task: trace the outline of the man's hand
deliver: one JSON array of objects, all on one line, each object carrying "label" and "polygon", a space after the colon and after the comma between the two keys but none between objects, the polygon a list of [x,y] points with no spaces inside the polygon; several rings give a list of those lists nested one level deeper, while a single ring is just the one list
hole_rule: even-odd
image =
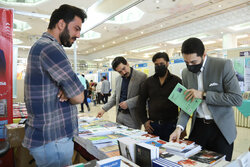
[{"label": "man's hand", "polygon": [[176,127],[175,131],[170,135],[169,141],[175,142],[179,142],[179,140],[181,132],[181,128],[180,127]]},{"label": "man's hand", "polygon": [[58,97],[60,102],[63,102],[68,100],[68,99],[63,91],[60,89],[58,94],[57,97]]},{"label": "man's hand", "polygon": [[98,118],[101,118],[105,112],[103,109],[99,112],[98,113],[96,117]]},{"label": "man's hand", "polygon": [[198,90],[192,89],[187,89],[184,93],[185,96],[186,94],[185,100],[186,98],[186,101],[192,100],[193,102],[195,98],[203,99],[202,98],[202,96],[203,92]]},{"label": "man's hand", "polygon": [[148,121],[144,123],[145,131],[146,131],[151,134],[152,134],[154,130],[150,124],[150,123],[154,121],[149,120]]},{"label": "man's hand", "polygon": [[120,103],[119,105],[123,110],[124,108],[124,110],[128,108],[128,106],[126,102],[127,101],[124,101]]}]

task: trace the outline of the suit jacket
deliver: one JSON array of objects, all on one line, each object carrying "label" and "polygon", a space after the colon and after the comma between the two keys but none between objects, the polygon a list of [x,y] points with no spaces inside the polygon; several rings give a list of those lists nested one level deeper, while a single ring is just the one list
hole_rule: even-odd
[{"label": "suit jacket", "polygon": [[[139,92],[139,88],[141,83],[146,80],[147,76],[143,73],[139,71],[135,70],[133,70],[132,74],[128,87],[127,100],[126,100],[131,117],[133,122],[138,122],[138,120],[136,117],[136,106]],[[111,98],[112,99],[109,99],[108,103],[103,106],[103,108],[106,112],[107,111],[115,105],[116,105],[116,110],[118,115],[118,110],[120,97],[122,82],[122,77],[120,76],[119,75],[116,79],[116,83],[115,90]]]},{"label": "suit jacket", "polygon": [[[206,103],[210,112],[211,112],[213,118],[216,124],[227,141],[230,144],[235,140],[236,136],[236,128],[233,109],[232,110],[232,106],[240,106],[242,102],[242,97],[240,88],[235,73],[234,69],[230,60],[226,59],[207,57],[207,60],[204,66],[203,77],[203,86],[206,93]],[[191,72],[186,69],[184,69],[182,73],[183,84],[186,88],[190,89],[192,88],[197,90],[198,86],[197,75]],[[181,112],[177,124],[185,127],[189,118],[189,115],[182,111]],[[192,120],[191,130],[192,132],[197,114],[196,110],[193,115]]]}]

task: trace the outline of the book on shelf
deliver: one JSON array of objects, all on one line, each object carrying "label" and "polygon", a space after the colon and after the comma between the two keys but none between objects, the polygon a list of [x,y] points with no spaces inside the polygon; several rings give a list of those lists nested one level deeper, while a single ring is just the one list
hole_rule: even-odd
[{"label": "book on shelf", "polygon": [[193,113],[203,100],[196,98],[192,101],[191,100],[187,101],[186,101],[184,93],[187,89],[182,85],[178,83],[173,90],[168,98],[171,101],[179,107],[185,112],[189,115],[192,115]]},{"label": "book on shelf", "polygon": [[217,153],[213,151],[205,150],[203,150],[194,155],[190,157],[189,158],[189,159],[197,161],[202,163],[211,165],[211,166],[215,164],[225,158],[225,155],[218,153]]},{"label": "book on shelf", "polygon": [[137,165],[144,167],[151,167],[152,165],[152,161],[158,158],[159,158],[159,148],[145,143],[137,143],[135,147],[136,157],[135,155],[136,159],[135,161]]},{"label": "book on shelf", "polygon": [[167,142],[167,143],[162,145],[162,147],[166,148],[166,151],[172,150],[174,151],[181,152],[187,149],[191,149],[195,147],[195,142],[187,140],[181,140],[178,142]]},{"label": "book on shelf", "polygon": [[160,158],[157,159],[152,162],[152,166],[155,167],[182,167],[182,165],[180,165],[177,163],[166,159]]},{"label": "book on shelf", "polygon": [[125,138],[121,138],[117,140],[119,149],[120,155],[124,156],[124,157],[133,162],[135,162],[135,144],[139,142],[138,141],[133,139],[134,138],[127,137],[123,137]]}]

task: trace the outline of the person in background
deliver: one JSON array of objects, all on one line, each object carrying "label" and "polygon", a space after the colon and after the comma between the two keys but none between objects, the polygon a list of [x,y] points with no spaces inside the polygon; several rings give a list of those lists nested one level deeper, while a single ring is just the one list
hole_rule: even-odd
[{"label": "person in background", "polygon": [[86,87],[85,86],[84,93],[84,97],[85,97],[83,102],[81,104],[81,111],[79,112],[84,112],[84,103],[87,107],[88,111],[90,111],[89,103],[88,103],[87,99],[89,91],[89,83],[87,79],[86,79],[84,74],[80,75],[84,78]]},{"label": "person in background", "polygon": [[92,88],[91,100],[93,101],[95,107],[96,105],[96,89],[97,83],[94,82]]},{"label": "person in background", "polygon": [[108,102],[108,98],[110,91],[110,82],[108,81],[106,76],[103,76],[102,86],[101,89],[101,93],[103,97],[102,100],[103,104],[106,104]]},{"label": "person in background", "polygon": [[[201,148],[211,150],[226,155],[226,161],[231,161],[233,150],[233,144],[236,137],[236,128],[234,116],[234,112],[231,106],[240,106],[242,102],[242,97],[239,85],[231,60],[219,58],[210,57],[206,55],[205,48],[201,40],[197,38],[189,38],[183,42],[181,51],[187,68],[182,71],[183,84],[187,89],[184,93],[187,101],[192,100],[195,98],[202,99],[202,102],[193,114],[189,139],[202,146]],[[181,111],[177,124],[176,130],[171,134],[170,139],[172,141],[179,141],[179,137],[182,130],[185,128],[190,116],[183,111]]]},{"label": "person in background", "polygon": [[115,90],[109,102],[103,106],[101,111],[99,112],[98,113],[97,117],[102,117],[104,113],[110,109],[115,105],[116,105],[116,122],[126,126],[131,127],[129,128],[141,129],[141,124],[137,117],[136,116],[136,105],[138,97],[140,84],[147,78],[146,74],[145,74],[130,67],[127,61],[124,57],[117,57],[113,60],[112,64],[112,68],[120,74],[121,75],[116,78],[116,85]]},{"label": "person in background", "polygon": [[96,87],[97,97],[97,104],[101,104],[102,97],[101,90],[103,78],[102,78],[100,82],[98,82]]},{"label": "person in background", "polygon": [[31,155],[33,156],[38,167],[61,167],[71,165],[74,147],[74,144],[72,140],[73,136],[78,135],[78,122],[77,115],[78,113],[76,105],[81,103],[84,99],[84,87],[79,80],[72,68],[69,60],[62,46],[71,47],[75,40],[80,37],[80,33],[82,24],[87,16],[83,10],[79,8],[65,4],[54,10],[51,16],[47,32],[43,33],[40,39],[37,40],[31,48],[29,53],[24,86],[24,98],[28,114],[28,117],[25,126],[25,135],[22,145],[29,149]]},{"label": "person in background", "polygon": [[[169,141],[169,137],[171,133],[175,130],[178,114],[178,107],[168,99],[169,96],[177,84],[182,82],[180,78],[175,75],[170,73],[168,69],[169,63],[169,58],[167,53],[163,52],[158,52],[153,56],[152,60],[154,64],[155,68],[155,74],[152,76],[146,79],[146,81],[141,85],[137,107],[137,111],[138,117],[144,126],[146,131],[151,134],[159,136],[161,140]],[[146,105],[148,102],[148,117],[147,114]]]}]

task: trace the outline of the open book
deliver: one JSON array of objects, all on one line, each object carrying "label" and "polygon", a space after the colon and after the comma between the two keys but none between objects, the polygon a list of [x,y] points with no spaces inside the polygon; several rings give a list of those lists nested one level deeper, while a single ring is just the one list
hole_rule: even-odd
[{"label": "open book", "polygon": [[203,101],[200,99],[194,99],[194,101],[188,100],[190,101],[186,101],[185,97],[187,96],[183,94],[187,89],[182,85],[178,83],[168,98],[171,101],[179,107],[185,112],[189,115],[192,115],[193,113],[200,104]]}]

